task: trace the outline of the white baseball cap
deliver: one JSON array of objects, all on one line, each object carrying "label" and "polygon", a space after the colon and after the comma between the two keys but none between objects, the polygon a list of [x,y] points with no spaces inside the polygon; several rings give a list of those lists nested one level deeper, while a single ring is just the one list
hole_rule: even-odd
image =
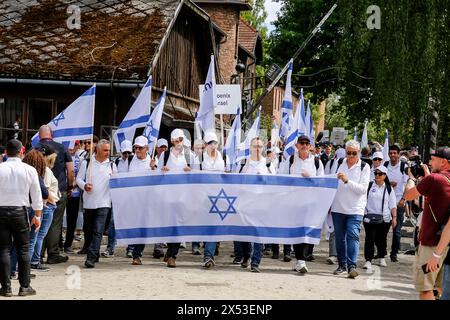
[{"label": "white baseball cap", "polygon": [[143,147],[148,145],[148,139],[144,136],[139,136],[135,138],[134,145],[132,146],[138,146]]},{"label": "white baseball cap", "polygon": [[337,159],[340,159],[345,157],[346,156],[346,152],[344,148],[338,148],[340,149],[336,150],[335,155]]},{"label": "white baseball cap", "polygon": [[386,167],[384,166],[378,166],[380,167],[376,167],[375,170],[376,172],[377,170],[382,172],[383,173],[387,174],[388,171]]},{"label": "white baseball cap", "polygon": [[162,138],[160,139],[158,139],[157,143],[157,147],[161,147],[164,146],[168,147],[168,141],[166,139]]},{"label": "white baseball cap", "polygon": [[120,147],[121,153],[128,152],[132,152],[132,145],[131,141],[127,140],[124,140],[120,145]]},{"label": "white baseball cap", "polygon": [[206,143],[211,143],[209,142],[214,141],[218,142],[218,138],[215,132],[211,131],[209,131],[205,133],[204,139]]},{"label": "white baseball cap", "polygon": [[171,133],[171,140],[173,140],[179,138],[185,138],[184,132],[180,129],[174,129]]},{"label": "white baseball cap", "polygon": [[280,148],[276,146],[272,148],[272,152],[276,154],[280,154],[281,152]]},{"label": "white baseball cap", "polygon": [[183,145],[188,148],[192,147],[191,146],[191,141],[189,139],[185,138],[183,140]]},{"label": "white baseball cap", "polygon": [[372,155],[372,160],[376,158],[380,158],[383,159],[383,153],[378,151],[376,152]]}]

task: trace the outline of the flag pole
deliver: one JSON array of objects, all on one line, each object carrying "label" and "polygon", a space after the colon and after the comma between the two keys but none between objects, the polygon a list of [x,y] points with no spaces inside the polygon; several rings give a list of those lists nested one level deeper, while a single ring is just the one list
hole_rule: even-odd
[{"label": "flag pole", "polygon": [[[93,100],[92,117],[92,129],[94,129],[94,124],[95,106],[96,88],[96,84],[95,82],[93,86],[94,88],[94,96]],[[93,147],[93,131],[91,134],[91,140],[90,155],[90,159],[89,157],[91,164],[92,164]],[[92,165],[89,168],[89,180],[92,185]]]},{"label": "flag pole", "polygon": [[222,152],[225,145],[224,138],[224,127],[223,118],[223,114],[220,114],[220,118],[221,130],[221,136],[222,150]]}]

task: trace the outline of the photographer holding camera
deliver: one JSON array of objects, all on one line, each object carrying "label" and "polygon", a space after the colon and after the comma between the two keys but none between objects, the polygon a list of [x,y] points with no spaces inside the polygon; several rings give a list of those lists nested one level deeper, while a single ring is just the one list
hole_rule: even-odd
[{"label": "photographer holding camera", "polygon": [[[426,197],[419,235],[419,245],[415,259],[414,271],[415,277],[415,286],[419,293],[421,300],[435,300],[433,292],[435,286],[441,294],[444,274],[442,265],[447,254],[448,248],[450,227],[448,225],[450,202],[450,147],[439,147],[431,156],[430,165],[433,173],[429,174],[427,165],[422,166],[425,172],[425,176],[418,183],[411,171],[408,172],[409,178],[406,185],[404,197],[407,200],[412,200],[422,195]],[[448,291],[450,276],[447,271],[445,283],[445,290]],[[444,298],[448,296],[448,292],[444,292]],[[449,264],[448,257],[444,263]],[[448,265],[445,269],[449,270]]]}]

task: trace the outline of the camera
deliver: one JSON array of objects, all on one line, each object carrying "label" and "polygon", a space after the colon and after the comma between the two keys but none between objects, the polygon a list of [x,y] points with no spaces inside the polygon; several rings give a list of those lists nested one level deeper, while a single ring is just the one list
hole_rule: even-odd
[{"label": "camera", "polygon": [[408,169],[409,170],[411,171],[412,175],[416,178],[425,176],[425,173],[423,168],[422,165],[421,157],[418,155],[414,156],[409,158],[410,165]]}]

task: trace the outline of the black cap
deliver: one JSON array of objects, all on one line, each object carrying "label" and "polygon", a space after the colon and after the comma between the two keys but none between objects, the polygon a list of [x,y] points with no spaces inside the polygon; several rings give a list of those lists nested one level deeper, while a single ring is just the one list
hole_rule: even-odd
[{"label": "black cap", "polygon": [[36,150],[40,152],[45,156],[51,155],[51,154],[55,153],[55,150],[50,146],[43,144],[38,144],[35,148]]},{"label": "black cap", "polygon": [[303,140],[307,140],[310,144],[310,137],[309,137],[305,135],[302,135],[298,137],[297,142],[299,142]]},{"label": "black cap", "polygon": [[431,153],[431,156],[442,158],[449,160],[450,160],[450,148],[446,146],[442,147],[438,147],[435,151]]},{"label": "black cap", "polygon": [[12,139],[7,142],[6,147],[7,154],[10,156],[14,156],[20,153],[20,152],[22,148],[22,142],[16,139]]}]

